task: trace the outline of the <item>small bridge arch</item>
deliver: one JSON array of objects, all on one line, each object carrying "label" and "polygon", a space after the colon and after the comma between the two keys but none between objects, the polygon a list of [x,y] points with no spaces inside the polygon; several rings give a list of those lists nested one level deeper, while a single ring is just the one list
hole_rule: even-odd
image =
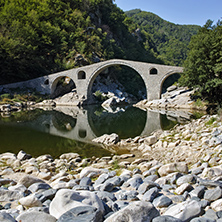
[{"label": "small bridge arch", "polygon": [[171,71],[165,75],[161,78],[159,82],[160,88],[160,96],[161,98],[162,88],[163,90],[163,85],[166,79],[171,76],[176,74],[180,74],[176,71]]}]

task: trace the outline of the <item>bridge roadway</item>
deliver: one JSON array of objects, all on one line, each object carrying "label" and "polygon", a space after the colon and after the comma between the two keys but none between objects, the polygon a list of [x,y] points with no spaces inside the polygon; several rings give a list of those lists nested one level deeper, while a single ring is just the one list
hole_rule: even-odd
[{"label": "bridge roadway", "polygon": [[125,66],[129,67],[137,72],[142,78],[146,86],[147,98],[149,100],[159,99],[161,95],[162,86],[165,79],[171,75],[177,73],[183,73],[183,67],[170,66],[148,63],[127,60],[115,59],[106,61],[97,63],[90,65],[72,69],[65,71],[56,73],[30,80],[22,82],[0,86],[0,90],[10,88],[27,87],[35,89],[39,92],[49,94],[53,94],[60,79],[64,77],[68,77],[72,79],[76,86],[76,90],[78,95],[78,100],[84,101],[86,100],[89,104],[92,100],[92,86],[95,79],[101,72],[110,67],[118,65]]}]

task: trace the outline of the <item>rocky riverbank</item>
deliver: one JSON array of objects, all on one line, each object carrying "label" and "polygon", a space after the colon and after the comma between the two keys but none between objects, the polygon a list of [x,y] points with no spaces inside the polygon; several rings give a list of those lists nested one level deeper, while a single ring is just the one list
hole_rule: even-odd
[{"label": "rocky riverbank", "polygon": [[183,110],[181,109],[190,110],[194,110],[192,109],[199,110],[206,110],[207,108],[205,104],[201,100],[200,104],[195,103],[195,100],[194,100],[192,95],[194,94],[195,90],[191,90],[186,87],[179,87],[175,85],[171,85],[173,86],[168,87],[166,92],[161,95],[161,99],[160,99],[149,101],[146,99],[141,101],[134,105],[137,107],[142,108],[148,108],[167,109],[172,109],[176,110],[178,109]]},{"label": "rocky riverbank", "polygon": [[0,181],[0,200],[1,204],[0,221],[15,222],[45,221],[49,222],[86,221],[104,221],[108,222],[125,221],[151,221],[155,222],[168,221],[190,221],[195,222],[199,221],[218,222],[222,221],[222,128],[221,119],[217,115],[213,116],[204,116],[200,119],[192,121],[188,124],[175,126],[172,130],[154,134],[149,137],[124,140],[132,150],[138,149],[141,153],[141,158],[135,158],[133,154],[116,155],[108,157],[85,159],[74,153],[64,154],[54,160],[51,155],[44,155],[34,158],[21,150],[18,154],[4,153],[0,155],[1,176]]}]

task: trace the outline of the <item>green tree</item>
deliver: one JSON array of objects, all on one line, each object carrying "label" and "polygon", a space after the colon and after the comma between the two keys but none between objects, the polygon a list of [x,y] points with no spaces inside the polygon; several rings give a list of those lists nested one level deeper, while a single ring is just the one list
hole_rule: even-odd
[{"label": "green tree", "polygon": [[185,70],[180,80],[183,85],[187,85],[189,87],[197,88],[202,98],[214,103],[217,102],[222,103],[222,21],[218,21],[218,23],[214,26],[212,21],[208,20],[206,24],[200,29],[197,35],[193,36],[189,45],[190,50],[187,58],[184,64]]}]

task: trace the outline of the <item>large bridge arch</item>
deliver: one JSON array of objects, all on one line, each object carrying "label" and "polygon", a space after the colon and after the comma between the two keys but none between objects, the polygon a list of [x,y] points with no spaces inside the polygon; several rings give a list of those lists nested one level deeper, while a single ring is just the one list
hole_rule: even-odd
[{"label": "large bridge arch", "polygon": [[[89,79],[88,78],[87,89],[87,98],[90,100],[92,96],[92,87],[94,82],[96,78],[99,74],[107,69],[107,68],[115,66],[124,66],[129,68],[135,71],[142,79],[144,83],[146,89],[146,93],[148,97],[148,85],[146,79],[143,74],[141,74],[140,70],[136,67],[131,64],[129,60],[129,62],[125,61],[124,63],[122,60],[117,60],[113,61],[111,60],[106,63],[100,66],[92,72],[92,73]],[[147,75],[149,71],[150,70],[147,70]]]}]

